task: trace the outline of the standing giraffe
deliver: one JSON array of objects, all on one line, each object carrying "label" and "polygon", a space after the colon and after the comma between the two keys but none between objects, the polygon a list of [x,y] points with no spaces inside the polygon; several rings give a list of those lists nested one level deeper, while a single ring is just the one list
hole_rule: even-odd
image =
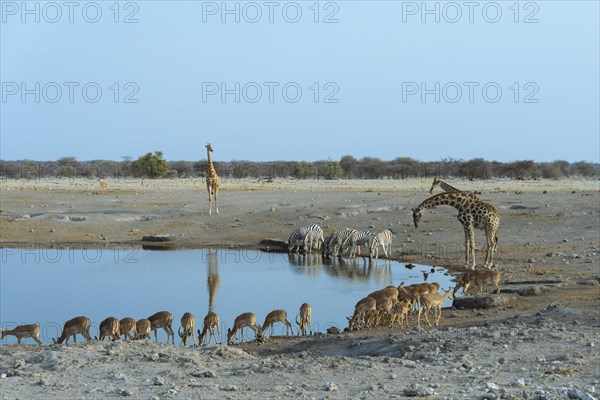
[{"label": "standing giraffe", "polygon": [[474,198],[478,198],[475,193],[471,192],[462,191],[435,177],[431,187],[430,191],[430,195],[436,187],[440,187],[446,192],[459,192],[464,193]]},{"label": "standing giraffe", "polygon": [[213,151],[212,147],[210,143],[206,144],[207,149],[208,169],[208,174],[206,179],[207,187],[209,198],[209,216],[212,212],[212,201],[214,196],[215,203],[216,213],[219,214],[218,205],[218,193],[220,186],[220,179],[216,172],[212,161],[211,152]]},{"label": "standing giraffe", "polygon": [[415,228],[418,228],[418,223],[426,209],[441,205],[448,205],[456,208],[459,212],[457,217],[464,227],[465,237],[465,268],[469,268],[469,261],[471,261],[470,267],[473,271],[475,264],[474,227],[485,231],[487,243],[486,256],[484,267],[491,268],[493,265],[493,254],[498,240],[496,235],[500,222],[500,218],[495,208],[491,205],[463,192],[445,192],[433,196],[425,200],[415,209],[413,209],[413,217]]}]

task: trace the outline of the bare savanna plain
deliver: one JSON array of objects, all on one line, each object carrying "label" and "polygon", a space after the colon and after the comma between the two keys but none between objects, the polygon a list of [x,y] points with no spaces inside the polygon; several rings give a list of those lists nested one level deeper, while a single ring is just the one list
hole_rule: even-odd
[{"label": "bare savanna plain", "polygon": [[[119,341],[46,346],[3,344],[0,349],[0,399],[69,399],[129,397],[142,399],[249,398],[383,399],[421,396],[433,399],[595,399],[600,381],[599,331],[600,323],[600,193],[598,181],[569,180],[551,181],[448,181],[462,190],[481,191],[480,198],[496,207],[501,217],[495,267],[502,274],[501,287],[503,301],[495,308],[443,309],[440,327],[416,329],[414,319],[409,330],[381,328],[295,338],[277,337],[263,344],[191,348],[162,344]],[[395,232],[392,259],[445,267],[458,273],[464,268],[464,233],[453,208],[443,206],[426,211],[418,230],[413,227],[411,209],[429,196],[430,180],[305,181],[277,180],[271,183],[222,179],[218,215],[209,216],[205,180],[151,180],[145,188],[137,180],[107,180],[108,188],[102,188],[96,180],[1,181],[0,240],[3,247],[32,248],[140,245],[144,234],[172,234],[181,248],[212,246],[256,249],[264,238],[286,238],[294,228],[318,222],[326,233],[346,226],[377,231],[390,228]],[[477,260],[483,262],[484,232],[476,230]],[[355,304],[348,304],[349,316]]]}]

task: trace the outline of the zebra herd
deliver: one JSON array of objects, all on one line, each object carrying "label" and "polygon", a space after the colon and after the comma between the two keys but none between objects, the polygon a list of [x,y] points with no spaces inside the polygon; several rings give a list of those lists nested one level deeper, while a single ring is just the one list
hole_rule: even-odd
[{"label": "zebra herd", "polygon": [[391,229],[387,229],[377,234],[374,234],[368,230],[359,231],[351,228],[345,228],[334,232],[325,237],[322,229],[317,223],[309,226],[299,228],[293,231],[288,240],[288,252],[298,252],[302,247],[307,254],[314,250],[321,251],[326,257],[336,256],[341,257],[349,251],[349,257],[354,258],[356,254],[360,255],[360,247],[363,246],[367,248],[369,258],[378,258],[379,252],[379,247],[382,247],[385,257],[391,256],[391,244],[393,232]]}]

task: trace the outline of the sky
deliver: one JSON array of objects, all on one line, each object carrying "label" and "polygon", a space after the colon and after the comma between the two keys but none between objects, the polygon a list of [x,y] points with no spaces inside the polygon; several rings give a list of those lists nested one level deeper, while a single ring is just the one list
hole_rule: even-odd
[{"label": "sky", "polygon": [[345,155],[382,158],[410,157],[423,161],[479,158],[507,162],[524,159],[600,162],[599,27],[600,1],[499,1],[495,2],[399,1],[314,1],[267,2],[155,1],[37,2],[1,1],[0,50],[0,159],[54,160],[71,155],[79,160],[120,160],[160,149],[168,161],[206,159],[205,143],[213,143],[215,161],[338,160]]}]

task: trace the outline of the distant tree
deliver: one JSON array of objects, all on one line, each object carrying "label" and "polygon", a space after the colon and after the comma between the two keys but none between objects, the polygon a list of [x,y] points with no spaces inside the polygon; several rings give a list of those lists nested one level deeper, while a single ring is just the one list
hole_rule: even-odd
[{"label": "distant tree", "polygon": [[163,157],[163,153],[160,151],[155,151],[154,154],[150,153],[150,152],[145,155],[140,157],[131,164],[131,169],[134,175],[140,177],[146,176],[150,178],[157,178],[164,177],[169,171],[169,167],[167,161]]},{"label": "distant tree", "polygon": [[294,164],[293,172],[292,173],[295,178],[300,179],[306,179],[312,176],[312,166],[310,163],[306,162],[298,162]]},{"label": "distant tree", "polygon": [[362,178],[372,179],[376,179],[384,177],[386,171],[385,164],[381,159],[372,157],[365,157],[360,160],[359,168],[358,169]]},{"label": "distant tree", "polygon": [[580,161],[574,164],[574,165],[576,173],[584,177],[589,177],[598,176],[600,172],[599,166],[598,164],[594,164],[584,161]]},{"label": "distant tree", "polygon": [[188,177],[193,175],[194,171],[193,167],[193,163],[188,161],[176,161],[172,162],[169,162],[169,166],[171,170],[175,170],[179,173],[179,177]]},{"label": "distant tree", "polygon": [[336,179],[339,177],[340,171],[340,164],[337,162],[333,161],[329,161],[325,163],[324,168],[324,172],[323,174],[324,178],[329,180]]},{"label": "distant tree", "polygon": [[341,169],[345,177],[350,178],[354,177],[355,172],[358,165],[358,161],[353,156],[349,155],[344,155],[341,159],[339,163]]}]

